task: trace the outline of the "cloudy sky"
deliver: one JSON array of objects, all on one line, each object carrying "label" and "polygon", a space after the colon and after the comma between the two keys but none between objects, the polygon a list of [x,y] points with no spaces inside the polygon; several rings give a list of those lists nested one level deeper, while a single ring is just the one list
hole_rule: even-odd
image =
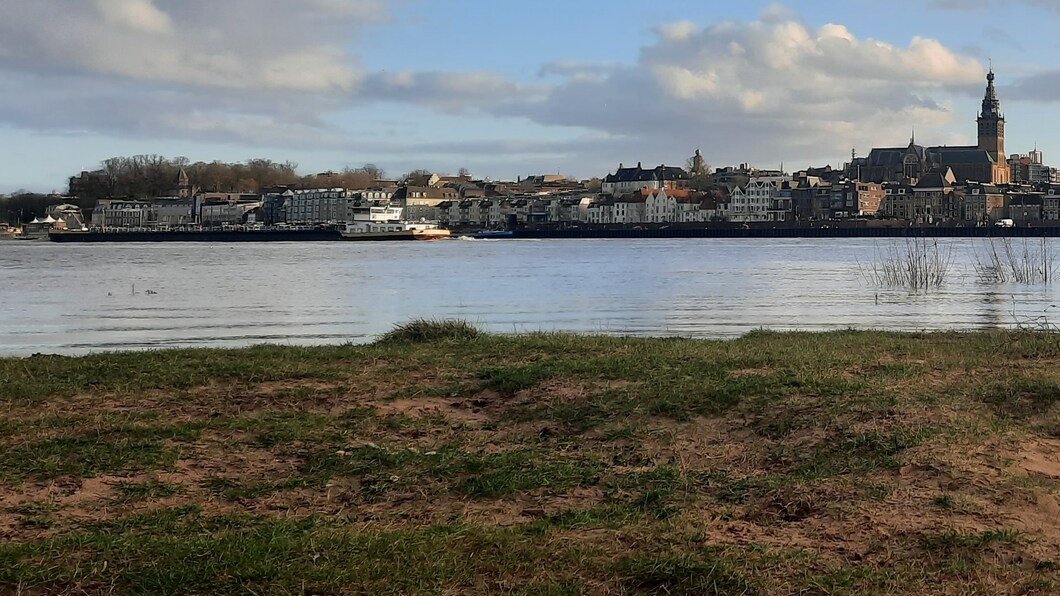
[{"label": "cloudy sky", "polygon": [[506,178],[549,171],[583,177],[607,174],[620,162],[681,165],[697,146],[714,166],[747,162],[763,167],[837,164],[874,146],[905,145],[914,126],[918,143],[974,144],[976,114],[989,58],[993,60],[1008,126],[1008,152],[1027,152],[1037,143],[1051,163],[1060,164],[1060,43],[1060,0],[791,0],[787,2],[699,0],[539,0],[519,3],[493,0],[3,0],[0,4],[0,192],[64,190],[66,177],[112,156],[148,153],[202,160],[240,161],[257,157],[297,162],[303,174],[374,162],[394,176],[418,167],[451,172],[465,166],[477,175]]}]

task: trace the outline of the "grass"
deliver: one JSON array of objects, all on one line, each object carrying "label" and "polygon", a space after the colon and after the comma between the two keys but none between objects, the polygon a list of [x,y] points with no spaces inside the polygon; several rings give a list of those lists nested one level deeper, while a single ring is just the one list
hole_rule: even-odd
[{"label": "grass", "polygon": [[474,340],[481,333],[474,325],[469,322],[461,320],[439,320],[417,319],[407,323],[399,325],[379,338],[379,343],[388,344],[445,342]]},{"label": "grass", "polygon": [[914,291],[936,288],[943,286],[953,267],[952,251],[943,249],[936,240],[923,238],[905,239],[904,246],[897,243],[891,244],[886,251],[881,251],[877,245],[873,262],[861,267],[862,276],[872,285],[890,287],[903,287]]},{"label": "grass", "polygon": [[848,331],[824,334],[756,332],[732,341],[598,337],[543,333],[501,337],[480,333],[465,322],[414,321],[371,345],[310,348],[263,346],[235,351],[197,350],[0,360],[0,593],[299,593],[731,594],[846,593],[997,592],[1002,585],[1045,594],[1060,584],[1060,536],[1041,513],[1060,487],[1042,454],[1057,446],[1060,345],[1053,334],[1032,332],[909,334]]}]

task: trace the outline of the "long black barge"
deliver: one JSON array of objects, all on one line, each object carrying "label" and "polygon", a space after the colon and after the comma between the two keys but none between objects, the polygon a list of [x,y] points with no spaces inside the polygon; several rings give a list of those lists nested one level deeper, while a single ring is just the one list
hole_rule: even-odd
[{"label": "long black barge", "polygon": [[[1008,227],[940,227],[934,226],[912,227],[859,227],[727,227],[605,228],[523,229],[506,232],[491,232],[467,235],[495,239],[664,239],[687,238],[767,239],[776,238],[954,238],[1019,237],[1060,237],[1060,226]],[[54,231],[49,234],[50,241],[68,243],[133,242],[269,242],[342,241],[341,232],[332,229],[296,230],[270,230],[99,231],[81,232]]]},{"label": "long black barge", "polygon": [[1025,237],[1029,238],[1050,237],[1060,237],[1060,226],[1038,227],[946,227],[924,226],[920,227],[804,227],[698,228],[655,228],[635,229],[623,228],[533,229],[517,230],[505,233],[493,233],[482,236],[490,238],[533,239],[604,239],[725,238],[730,239],[751,238],[764,239],[781,238],[951,238]]},{"label": "long black barge", "polygon": [[91,243],[114,242],[134,243],[167,242],[269,242],[280,241],[295,242],[318,241],[339,241],[343,239],[339,230],[332,229],[290,230],[268,229],[266,230],[188,230],[154,231],[141,230],[133,231],[54,231],[49,234],[49,239],[54,242],[71,243]]}]

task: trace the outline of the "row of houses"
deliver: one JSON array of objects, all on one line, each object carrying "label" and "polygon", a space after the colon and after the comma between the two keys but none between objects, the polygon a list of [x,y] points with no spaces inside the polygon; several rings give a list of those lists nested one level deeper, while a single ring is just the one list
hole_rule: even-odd
[{"label": "row of houses", "polygon": [[[100,199],[90,222],[95,227],[114,228],[259,225],[342,226],[367,205],[385,203],[403,206],[406,219],[435,221],[454,229],[495,229],[519,225],[621,225],[728,222],[750,224],[866,218],[890,218],[928,225],[946,222],[966,222],[982,225],[1005,218],[1019,222],[1060,221],[1060,185],[1047,183],[998,185],[986,182],[958,182],[951,167],[897,181],[874,182],[850,176],[849,169],[815,168],[787,175],[780,170],[758,170],[746,164],[716,170],[709,185],[702,184],[704,165],[689,170],[663,165],[647,168],[638,163],[635,167],[620,167],[602,179],[596,191],[564,181],[541,178],[514,185],[472,180],[468,177],[430,178],[419,184],[387,184],[368,189],[323,188],[311,189],[275,188],[260,194],[220,193],[195,193],[144,200]],[[1036,155],[1029,165],[1042,161]]]},{"label": "row of houses", "polygon": [[190,226],[220,227],[242,225],[340,226],[352,220],[355,212],[371,204],[390,203],[404,206],[407,219],[436,221],[449,228],[462,230],[507,228],[516,225],[620,225],[727,222],[753,224],[869,218],[891,218],[923,225],[960,222],[983,226],[1007,218],[1026,225],[1038,221],[1060,221],[1060,184],[1001,186],[977,182],[956,183],[951,176],[932,175],[896,183],[877,183],[846,180],[830,181],[820,177],[806,175],[788,180],[752,179],[745,185],[702,192],[681,188],[646,188],[619,195],[578,192],[552,196],[473,197],[463,199],[457,191],[404,186],[396,190],[365,190],[325,189],[220,197],[203,195],[147,200],[101,199],[92,215],[91,226],[103,228],[176,228]]}]

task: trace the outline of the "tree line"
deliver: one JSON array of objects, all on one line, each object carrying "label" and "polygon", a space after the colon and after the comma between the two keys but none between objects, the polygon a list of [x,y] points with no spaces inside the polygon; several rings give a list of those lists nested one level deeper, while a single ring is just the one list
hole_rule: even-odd
[{"label": "tree line", "polygon": [[[341,171],[301,176],[297,171],[297,164],[289,161],[280,163],[265,159],[251,159],[242,163],[208,162],[192,162],[184,157],[168,158],[157,155],[136,155],[127,157],[113,157],[102,161],[98,170],[73,177],[63,202],[79,206],[88,214],[100,198],[145,198],[174,195],[178,189],[178,173],[183,168],[193,189],[205,192],[258,193],[273,187],[306,188],[368,188],[375,181],[385,178],[386,172],[373,164],[345,168]],[[18,190],[8,195],[0,195],[0,223],[18,223],[44,216],[48,206],[61,202],[55,196]]]},{"label": "tree line", "polygon": [[341,171],[302,176],[297,171],[297,164],[289,161],[281,163],[266,159],[252,159],[240,163],[212,162],[192,162],[184,157],[168,158],[156,155],[137,155],[129,157],[115,157],[104,160],[98,170],[75,178],[69,190],[69,195],[81,199],[93,200],[109,197],[145,198],[172,195],[178,186],[178,175],[182,168],[187,175],[189,183],[193,188],[204,192],[259,193],[266,189],[281,186],[296,188],[338,187],[363,188],[371,185],[373,181],[385,177],[385,172],[371,163],[357,168],[347,167]]}]

